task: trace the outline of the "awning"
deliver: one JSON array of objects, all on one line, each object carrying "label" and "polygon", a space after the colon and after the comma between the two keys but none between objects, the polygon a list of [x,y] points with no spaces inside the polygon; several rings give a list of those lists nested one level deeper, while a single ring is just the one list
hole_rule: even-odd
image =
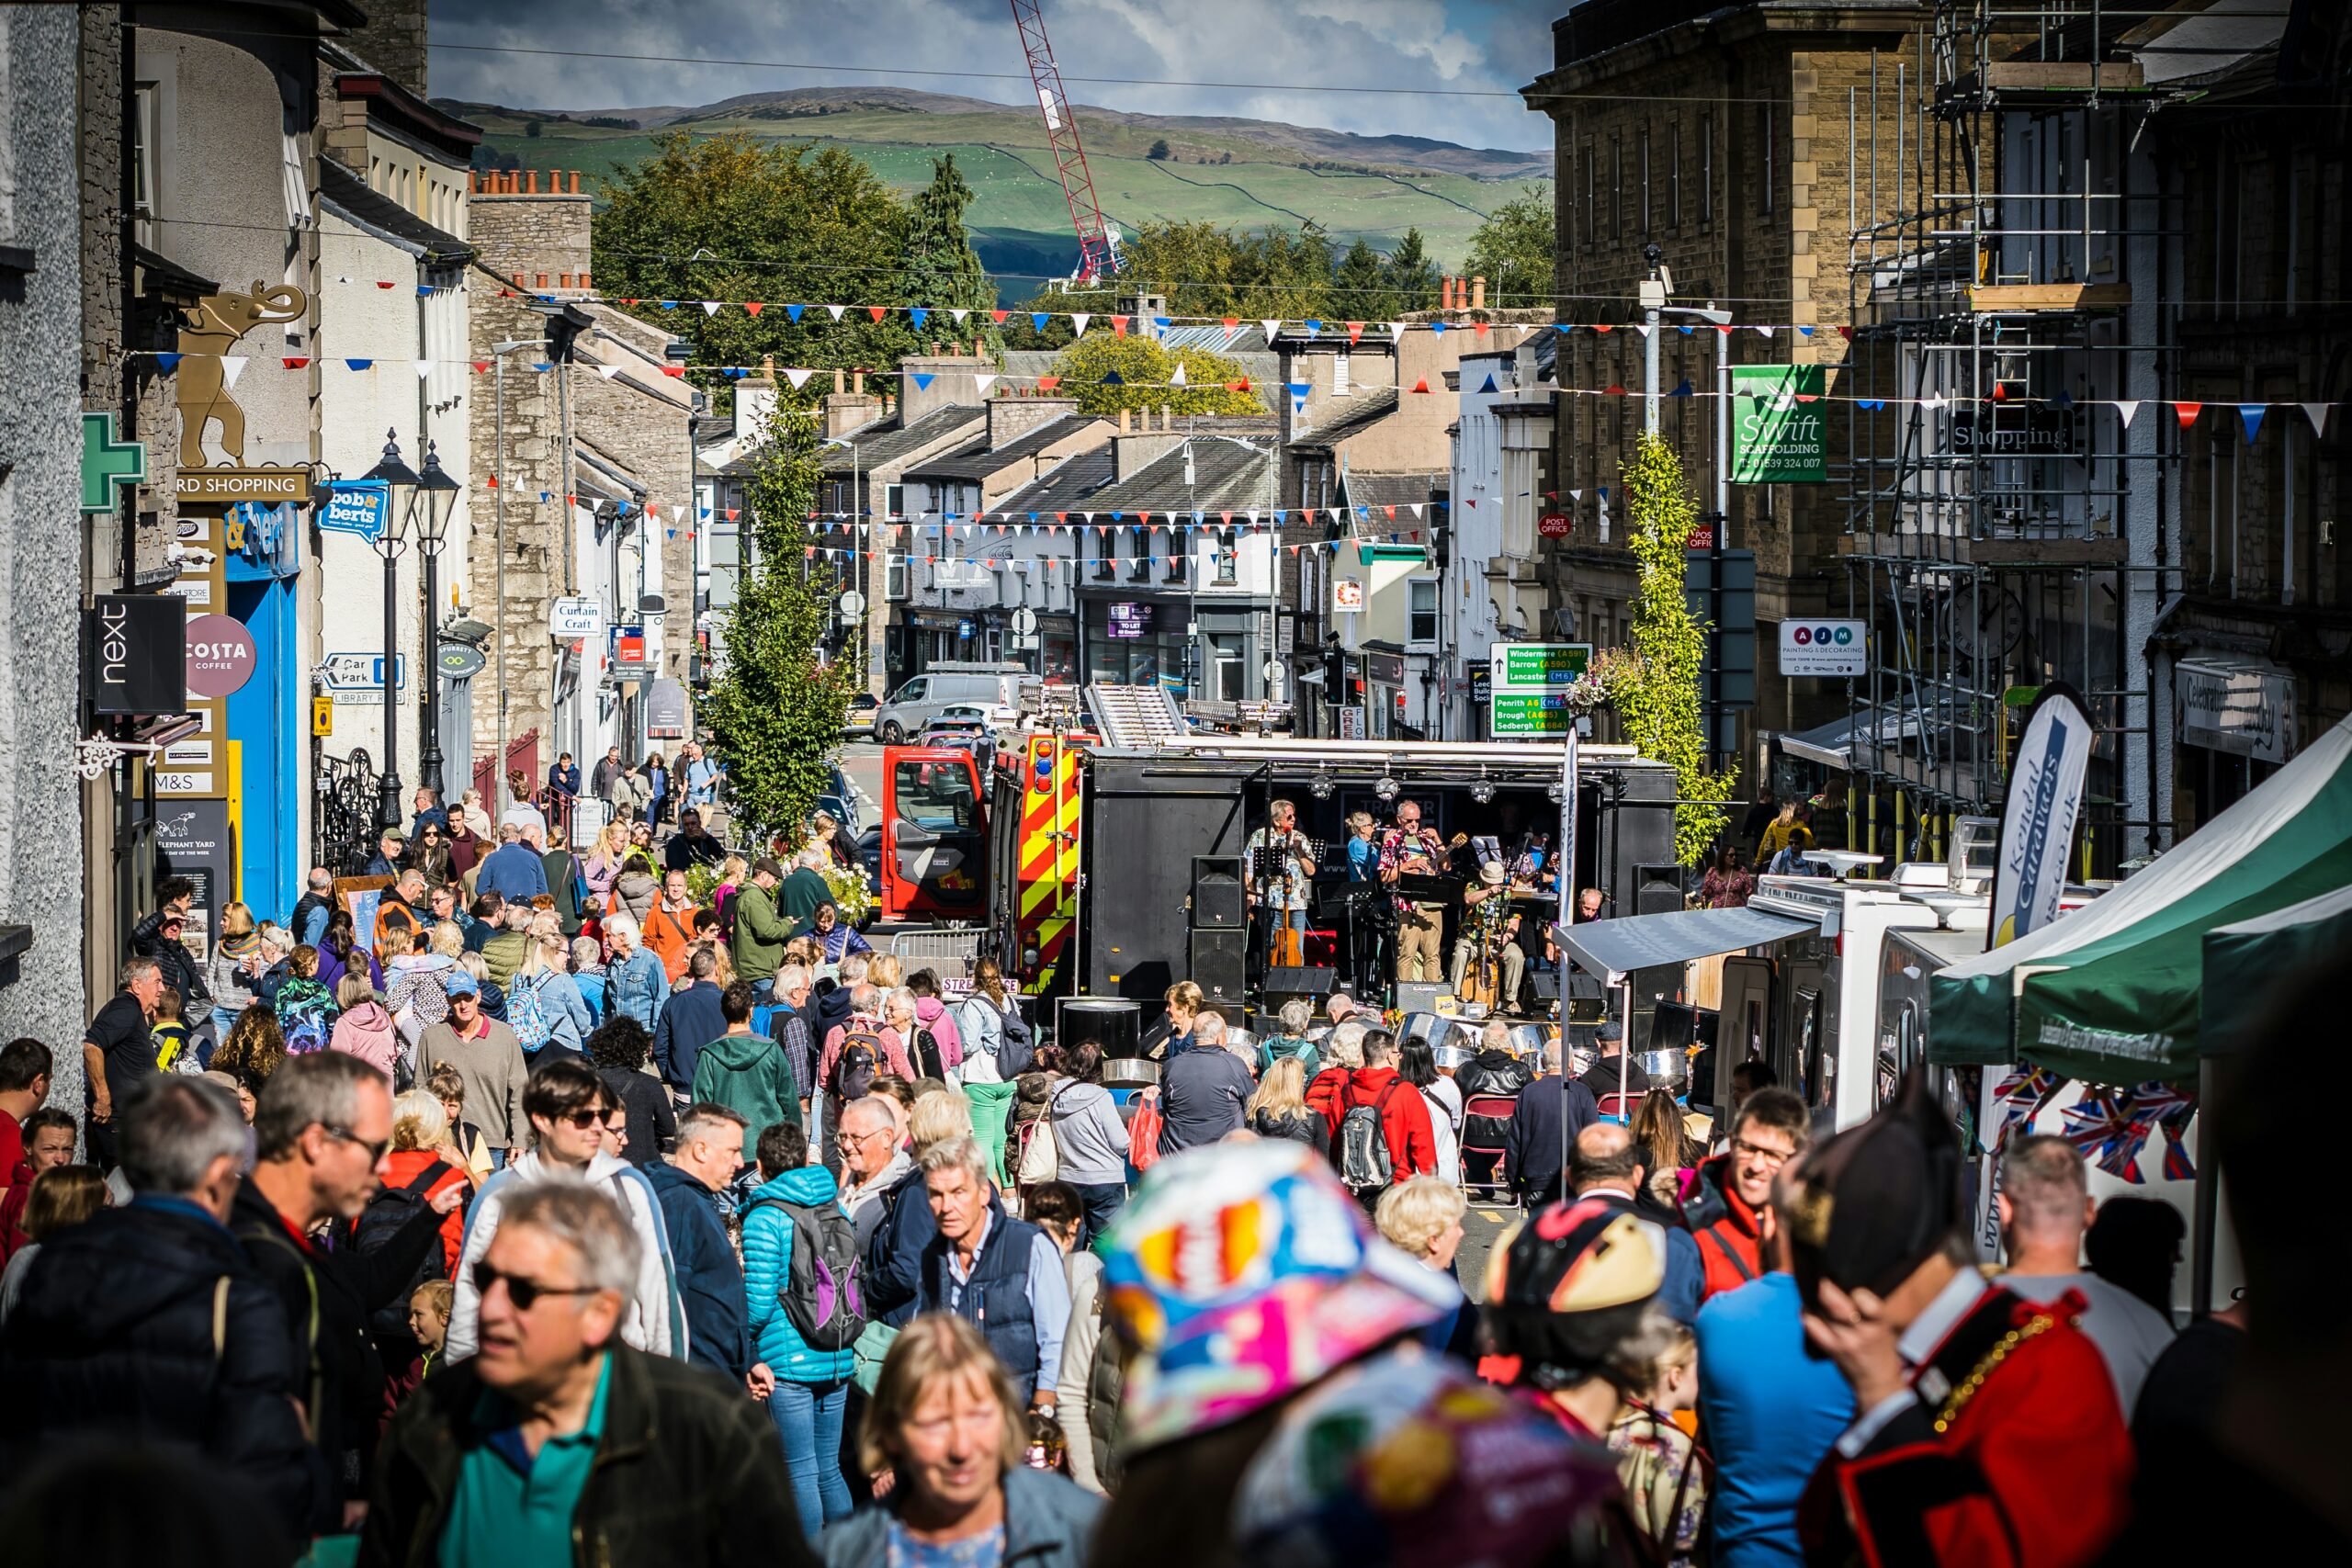
[{"label": "awning", "polygon": [[1725,908],[1634,916],[1554,928],[1571,959],[1590,975],[1611,981],[1635,970],[1683,964],[1696,959],[1736,952],[1819,930],[1815,921],[1743,908]]},{"label": "awning", "polygon": [[[2187,1078],[2195,1073],[2207,934],[2352,886],[2352,722],[2339,725],[2232,807],[2119,888],[2018,941],[1941,970],[1930,979],[1929,1060],[1951,1064],[2006,1064],[2024,1057],[2069,1077],[2111,1086]],[[2233,995],[2245,995],[2244,976],[2233,981]]]},{"label": "awning", "polygon": [[[1806,731],[1779,735],[1776,741],[1783,752],[1839,771],[1850,770],[1857,734],[1868,740],[1873,728],[1868,716],[1856,713]],[[1903,740],[1917,738],[1921,728],[1917,714],[1882,716],[1876,723],[1876,743],[1883,745],[1899,744]]]},{"label": "awning", "polygon": [[2203,974],[2198,1047],[2200,1055],[2227,1054],[2249,1048],[2254,1030],[2263,1022],[2264,1008],[2249,1000],[2254,988],[2335,956],[2352,940],[2352,887],[2346,887],[2254,919],[2214,929],[2206,934],[2203,944]]}]

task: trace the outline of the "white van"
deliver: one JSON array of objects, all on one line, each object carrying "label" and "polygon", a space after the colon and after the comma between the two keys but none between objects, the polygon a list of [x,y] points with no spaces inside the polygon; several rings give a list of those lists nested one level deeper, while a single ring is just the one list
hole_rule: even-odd
[{"label": "white van", "polygon": [[884,745],[903,744],[915,738],[948,706],[974,704],[988,709],[999,728],[1012,728],[1020,723],[1023,682],[1029,673],[1021,664],[943,662],[910,679],[887,699],[875,715],[875,739]]}]

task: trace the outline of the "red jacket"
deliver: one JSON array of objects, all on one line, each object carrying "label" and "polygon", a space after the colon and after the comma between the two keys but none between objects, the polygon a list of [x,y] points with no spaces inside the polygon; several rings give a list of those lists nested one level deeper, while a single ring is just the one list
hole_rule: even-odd
[{"label": "red jacket", "polygon": [[1702,1300],[1736,1289],[1769,1271],[1762,1258],[1758,1213],[1738,1196],[1730,1166],[1729,1154],[1713,1156],[1701,1165],[1685,1208],[1703,1266]]},{"label": "red jacket", "polygon": [[[1378,1105],[1396,1183],[1411,1176],[1436,1173],[1436,1148],[1428,1102],[1411,1084],[1401,1083],[1394,1067],[1355,1069],[1342,1099],[1345,1109]],[[1396,1093],[1384,1095],[1392,1084],[1397,1086]]]},{"label": "red jacket", "polygon": [[1336,1150],[1340,1124],[1344,1115],[1346,1092],[1351,1079],[1351,1069],[1330,1066],[1320,1070],[1306,1088],[1304,1099],[1309,1110],[1321,1115],[1327,1122],[1330,1141]]},{"label": "red jacket", "polygon": [[[438,1158],[450,1166],[450,1170],[428,1188],[424,1196],[430,1198],[466,1179],[461,1160],[445,1152],[427,1150],[394,1150],[388,1156],[390,1163],[385,1183],[389,1187],[402,1187],[413,1181]],[[455,1279],[464,1244],[466,1213],[463,1204],[444,1217],[440,1228],[444,1249],[445,1276]]]}]

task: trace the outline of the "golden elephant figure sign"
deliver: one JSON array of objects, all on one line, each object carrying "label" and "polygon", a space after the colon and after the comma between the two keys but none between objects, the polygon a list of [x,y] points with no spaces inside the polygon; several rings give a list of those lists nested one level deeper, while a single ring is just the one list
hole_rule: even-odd
[{"label": "golden elephant figure sign", "polygon": [[247,332],[260,324],[300,320],[309,309],[306,292],[291,285],[271,287],[257,279],[249,292],[226,291],[209,297],[184,312],[177,350],[185,355],[175,376],[176,400],[183,419],[179,461],[183,468],[204,468],[203,438],[209,423],[219,422],[221,446],[232,464],[243,461],[246,436],[245,415],[230,390],[232,378],[223,358]]}]

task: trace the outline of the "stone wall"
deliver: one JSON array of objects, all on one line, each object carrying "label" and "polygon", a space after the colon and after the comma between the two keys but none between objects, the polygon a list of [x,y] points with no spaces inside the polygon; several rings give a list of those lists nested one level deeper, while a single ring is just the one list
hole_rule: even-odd
[{"label": "stone wall", "polygon": [[[580,191],[580,175],[533,171],[475,176],[468,205],[469,240],[476,248],[480,265],[496,276],[503,286],[535,293],[565,296],[583,294],[591,289],[592,198]],[[553,188],[560,181],[566,187],[561,195]]]},{"label": "stone wall", "polygon": [[368,0],[364,23],[345,32],[339,40],[355,54],[391,80],[421,97],[427,96],[427,6],[424,0]]},{"label": "stone wall", "polygon": [[496,343],[542,338],[546,318],[521,297],[501,291],[497,277],[478,267],[469,270],[470,353],[476,361],[504,360],[476,379],[469,400],[473,544],[467,559],[467,608],[496,632],[486,649],[492,664],[473,679],[472,716],[475,756],[501,755],[505,742],[534,729],[546,735],[552,726],[553,646],[548,631],[549,604],[558,586],[564,516],[561,427],[555,372],[535,373],[530,367],[545,350],[526,348],[497,356]]},{"label": "stone wall", "polygon": [[30,926],[32,944],[19,958],[0,964],[0,1038],[33,1035],[55,1053],[52,1101],[78,1110],[82,1102],[81,1029],[85,1021],[83,789],[69,763],[78,736],[80,558],[60,536],[78,519],[81,389],[80,322],[93,300],[83,293],[80,264],[85,241],[77,203],[59,198],[76,186],[76,52],[82,30],[73,6],[41,5],[0,9],[0,131],[14,185],[14,203],[0,203],[7,241],[34,252],[37,265],[28,275],[0,274],[0,364],[8,367],[10,395],[0,402],[0,449],[14,468],[0,492],[0,613],[20,679],[0,683],[0,924]]}]

